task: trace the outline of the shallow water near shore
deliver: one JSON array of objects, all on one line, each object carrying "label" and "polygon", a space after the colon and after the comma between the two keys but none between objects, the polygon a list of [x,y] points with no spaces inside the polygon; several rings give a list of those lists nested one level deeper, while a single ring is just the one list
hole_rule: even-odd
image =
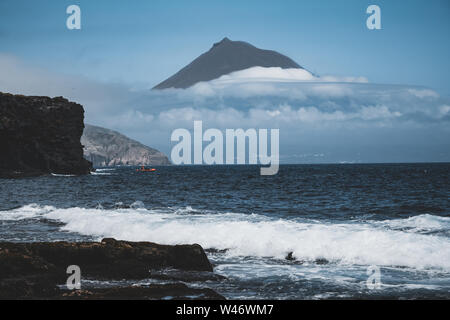
[{"label": "shallow water near shore", "polygon": [[[198,243],[205,248],[217,274],[225,276],[226,280],[213,278],[199,281],[192,275],[189,286],[210,287],[228,298],[254,299],[259,298],[286,299],[371,298],[450,298],[450,164],[402,164],[348,165],[284,165],[277,176],[260,176],[258,166],[176,166],[158,167],[155,173],[140,173],[131,167],[104,168],[88,176],[48,176],[0,181],[0,241],[28,242],[65,240],[70,241],[99,240],[104,237],[135,241],[149,241],[166,244]],[[368,289],[368,266],[379,267],[381,284],[380,289]],[[86,280],[84,286],[108,286],[112,283]],[[167,282],[171,280],[151,279],[139,283]],[[285,259],[291,253],[292,260]],[[167,270],[172,275],[177,271]]]}]

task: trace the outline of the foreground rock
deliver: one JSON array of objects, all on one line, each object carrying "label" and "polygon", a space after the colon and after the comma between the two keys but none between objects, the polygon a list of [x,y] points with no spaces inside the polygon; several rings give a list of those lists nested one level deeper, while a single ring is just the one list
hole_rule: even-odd
[{"label": "foreground rock", "polygon": [[126,288],[95,289],[81,290],[77,294],[60,289],[57,285],[65,284],[67,277],[66,270],[69,265],[76,265],[80,267],[82,279],[107,280],[133,280],[151,278],[153,270],[161,270],[167,268],[172,268],[184,271],[207,272],[213,272],[212,267],[202,247],[196,244],[171,246],[145,242],[139,242],[117,241],[113,239],[105,239],[100,242],[89,242],[71,243],[65,242],[43,243],[0,243],[0,298],[6,299],[37,298],[106,298],[135,298],[142,294],[142,298],[182,297],[186,295],[207,298],[222,297],[207,289],[191,289],[184,285],[162,286],[154,286]]},{"label": "foreground rock", "polygon": [[94,299],[99,300],[130,299],[134,300],[165,299],[169,300],[174,299],[192,300],[196,299],[209,300],[223,300],[225,298],[211,289],[202,289],[190,288],[184,284],[180,283],[175,284],[169,284],[151,285],[144,287],[124,287],[88,290],[79,290],[68,292],[61,291],[59,298],[62,299]]},{"label": "foreground rock", "polygon": [[99,167],[123,165],[130,165],[134,166],[147,165],[168,165],[170,162],[165,154],[155,149],[146,146],[115,131],[91,125],[86,125],[81,141],[84,147],[84,157],[93,163],[95,167]]},{"label": "foreground rock", "polygon": [[0,177],[21,177],[52,173],[63,174],[88,174],[91,170],[92,164],[83,158],[83,152],[80,140],[83,130],[84,111],[82,106],[71,102],[61,97],[55,98],[6,94],[0,92]]}]

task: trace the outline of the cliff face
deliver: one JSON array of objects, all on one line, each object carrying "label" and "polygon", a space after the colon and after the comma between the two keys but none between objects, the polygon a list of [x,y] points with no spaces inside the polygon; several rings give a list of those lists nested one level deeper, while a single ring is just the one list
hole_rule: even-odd
[{"label": "cliff face", "polygon": [[81,141],[84,147],[84,154],[85,158],[92,162],[96,167],[122,165],[131,165],[135,166],[144,165],[167,165],[171,163],[164,154],[157,150],[146,146],[119,133],[108,129],[90,125],[86,125]]},{"label": "cliff face", "polygon": [[92,164],[83,158],[83,151],[80,140],[84,127],[84,111],[82,106],[71,102],[61,97],[54,98],[16,95],[0,93],[0,177],[19,177],[52,173],[65,174],[88,174],[92,168]]}]

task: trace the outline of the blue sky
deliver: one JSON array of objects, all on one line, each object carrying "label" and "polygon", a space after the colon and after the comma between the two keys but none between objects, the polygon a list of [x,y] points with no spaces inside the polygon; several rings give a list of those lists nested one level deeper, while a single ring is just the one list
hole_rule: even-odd
[{"label": "blue sky", "polygon": [[[445,95],[450,95],[450,43],[449,39],[450,23],[450,2],[446,0],[416,1],[389,0],[301,1],[296,0],[196,1],[126,1],[2,0],[0,4],[0,52],[13,55],[32,65],[69,74],[84,75],[96,80],[128,83],[142,88],[151,87],[171,75],[225,36],[235,40],[245,40],[261,48],[274,49],[289,56],[306,68],[320,75],[327,74],[347,76],[363,76],[376,83],[385,83],[419,85],[430,87]],[[65,25],[66,17],[65,8],[71,4],[78,4],[82,11],[82,31],[68,30]],[[366,28],[366,7],[371,4],[380,5],[382,14],[382,30],[371,31]]]}]

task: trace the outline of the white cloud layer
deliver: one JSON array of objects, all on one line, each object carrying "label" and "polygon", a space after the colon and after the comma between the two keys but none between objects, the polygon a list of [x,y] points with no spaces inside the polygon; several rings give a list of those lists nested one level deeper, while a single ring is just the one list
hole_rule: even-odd
[{"label": "white cloud layer", "polygon": [[[304,70],[269,68],[253,68],[233,73],[212,81],[200,83],[188,89],[169,89],[157,91],[135,90],[126,85],[101,83],[79,76],[64,75],[29,66],[13,56],[0,54],[0,91],[32,95],[64,96],[83,105],[86,111],[86,122],[112,128],[168,153],[170,149],[170,132],[177,128],[192,128],[193,120],[203,120],[205,127],[222,129],[229,128],[280,128],[282,158],[293,159],[296,154],[320,154],[324,156],[311,158],[325,162],[384,161],[450,161],[450,100],[427,88],[409,86],[370,84],[365,78],[337,77],[317,77]],[[299,161],[309,161],[303,157]]]},{"label": "white cloud layer", "polygon": [[319,77],[315,76],[307,70],[295,68],[285,69],[278,67],[261,67],[258,66],[250,68],[230,73],[230,74],[221,76],[220,78],[210,81],[215,84],[224,84],[248,82],[248,81],[255,82],[305,82],[309,81],[314,82],[357,82],[368,83],[367,79],[363,77],[343,77],[325,76]]}]

